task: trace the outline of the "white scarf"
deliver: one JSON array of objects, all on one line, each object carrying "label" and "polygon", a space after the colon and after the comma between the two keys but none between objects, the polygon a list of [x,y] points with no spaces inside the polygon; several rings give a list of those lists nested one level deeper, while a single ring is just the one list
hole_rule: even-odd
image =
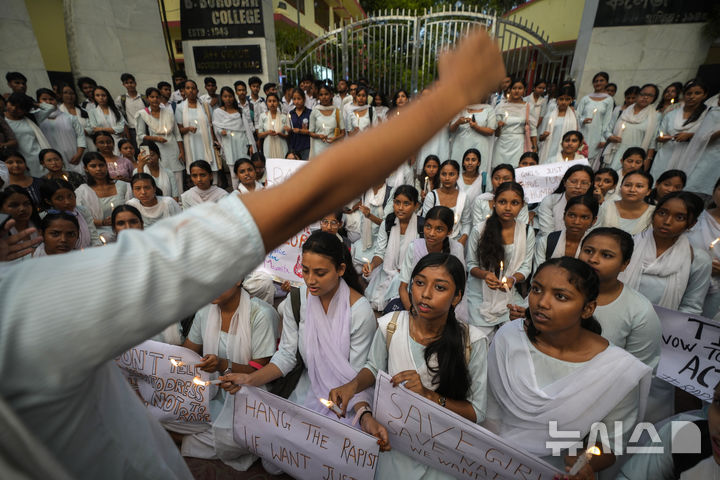
[{"label": "white scarf", "polygon": [[[251,191],[241,183],[238,183],[238,184],[237,190],[242,194],[246,194],[251,193]],[[260,183],[261,182],[255,181],[255,190],[253,191],[258,191],[263,189],[264,188],[262,184]]]},{"label": "white scarf", "polygon": [[408,222],[404,235],[401,235],[400,221],[396,216],[395,222],[390,231],[383,261],[383,269],[389,276],[393,276],[397,274],[401,265],[404,254],[408,249],[413,241],[418,237],[417,230],[417,215],[413,213]]},{"label": "white scarf", "polygon": [[193,206],[199,204],[211,201],[215,202],[229,194],[226,191],[214,185],[206,190],[202,190],[195,186],[183,193],[183,197],[190,200],[190,202]]},{"label": "white scarf", "polygon": [[[419,365],[416,364],[413,357],[410,344],[409,326],[410,320],[408,311],[403,311],[398,314],[396,324],[396,329],[392,337],[388,351],[388,372],[391,376],[406,370],[412,370],[418,373],[424,387],[430,390],[435,391],[440,384],[433,382],[433,377],[428,367],[428,363],[423,362]],[[390,313],[379,319],[379,326],[384,334],[385,339],[387,336],[387,326],[395,313]],[[433,370],[437,370],[438,366],[437,354],[435,354],[430,357],[429,363]]]},{"label": "white scarf", "polygon": [[20,121],[25,123],[32,131],[35,136],[38,143],[41,149],[45,149],[52,148],[46,137],[38,125],[27,117],[23,117]]},{"label": "white scarf", "polygon": [[553,217],[553,231],[563,230],[565,226],[564,223],[564,214],[565,208],[567,204],[566,192],[562,193],[555,195],[559,195],[559,197],[552,207]]},{"label": "white scarf", "polygon": [[[153,135],[167,137],[172,137],[176,124],[172,109],[160,108],[159,113],[159,117],[155,118],[150,112],[148,107],[139,111],[139,115],[148,127],[149,131],[149,135]],[[145,132],[139,132],[139,135],[145,135]]]},{"label": "white scarf", "polygon": [[532,346],[524,330],[522,318],[504,324],[494,337],[488,356],[488,384],[498,408],[489,400],[488,419],[499,422],[499,436],[536,456],[546,456],[552,454],[546,443],[552,440],[548,433],[549,421],[557,421],[559,430],[580,431],[580,439],[587,434],[592,424],[603,419],[635,388],[639,386],[638,418],[643,418],[650,385],[651,369],[631,355],[618,347],[611,345],[569,374],[544,387],[538,385],[531,353]]},{"label": "white scarf", "polygon": [[[711,259],[720,259],[720,241],[711,249],[709,247],[711,243],[720,237],[720,225],[708,211],[703,211],[699,218],[697,223],[689,233],[689,237],[693,245],[697,248],[701,248],[709,252]],[[711,276],[708,293],[715,293],[720,291],[720,277],[716,276]]]},{"label": "white scarf", "polygon": [[81,213],[76,207],[71,213],[76,217],[79,225],[79,232],[78,239],[75,245],[75,249],[87,248],[92,245],[92,241],[88,225],[84,217]]},{"label": "white scarf", "polygon": [[[307,296],[304,337],[304,352],[308,375],[311,383],[311,390],[307,397],[305,407],[333,418],[336,416],[319,402],[319,398],[326,398],[331,389],[351,381],[358,374],[349,362],[352,315],[350,300],[350,289],[343,279],[340,279],[338,288],[329,305],[326,314],[319,297],[311,295]],[[372,403],[369,392],[364,391],[355,396],[349,403],[348,410],[359,402]],[[350,425],[351,417],[340,420]]]},{"label": "white scarf", "polygon": [[[683,163],[683,169],[689,176],[692,174],[702,158],[712,135],[717,131],[720,124],[720,107],[714,107],[704,112],[704,117],[702,122],[698,122],[699,125],[678,163]],[[678,167],[667,166],[669,169]]]},{"label": "white scarf", "polygon": [[[549,154],[555,145],[560,145],[560,153],[562,150],[562,136],[569,131],[579,130],[577,117],[573,108],[568,107],[564,117],[558,117],[558,109],[553,109],[551,114],[543,120],[543,127],[539,130],[549,130],[550,135],[541,143],[539,156],[540,160],[540,164],[548,163]],[[562,128],[557,127],[559,120],[557,119],[562,119]],[[554,123],[555,127],[552,126]]]},{"label": "white scarf", "polygon": [[143,223],[147,226],[157,220],[170,216],[169,207],[169,201],[175,202],[172,198],[168,197],[158,196],[156,205],[149,207],[143,206],[139,199],[135,198],[130,199],[126,204],[136,207],[140,212],[143,218]]},{"label": "white scarf", "polygon": [[[468,197],[467,193],[463,191],[457,186],[458,194],[455,207],[449,207],[454,213],[454,222],[451,237],[454,238],[459,238],[461,229],[459,228],[461,223],[464,206]],[[432,194],[434,197],[434,202],[433,206],[441,205],[437,190],[433,190]]]},{"label": "white scarf", "polygon": [[92,188],[85,184],[81,184],[75,191],[77,198],[79,204],[87,208],[92,215],[94,220],[104,220],[103,213],[99,198]]},{"label": "white scarf", "polygon": [[[703,112],[696,121],[684,125],[686,119],[683,118],[683,109],[679,108],[672,113],[672,124],[671,128],[678,133],[693,133],[697,132],[709,110],[707,109]],[[690,144],[681,142],[672,142],[673,150],[666,169],[678,169],[682,167],[684,163],[691,161],[686,155],[688,149]]]},{"label": "white scarf", "polygon": [[[603,208],[603,226],[608,226],[620,228],[620,224],[621,218],[615,201],[605,202],[608,206]],[[631,230],[627,231],[632,235],[636,235],[646,230],[650,226],[655,208],[656,207],[648,204],[648,207],[642,215],[636,219]]]},{"label": "white scarf", "polygon": [[673,246],[657,258],[657,250],[652,227],[634,237],[635,247],[631,260],[625,271],[619,274],[618,279],[630,287],[640,291],[640,284],[643,275],[657,276],[665,279],[665,288],[658,305],[670,309],[677,310],[687,287],[691,268],[691,246],[687,234],[683,234],[678,238]]},{"label": "white scarf", "polygon": [[[205,104],[198,99],[195,108],[197,114],[196,123],[190,125],[189,110],[189,104],[187,100],[183,101],[179,107],[181,109],[183,125],[185,127],[195,126],[201,133],[205,157],[203,160],[207,161],[210,165],[215,167],[215,171],[219,168],[213,151],[211,133],[209,129],[210,120],[207,115],[205,109]],[[192,149],[190,142],[194,133],[189,132],[182,136],[186,146],[185,151],[186,159],[186,164],[189,165],[197,159],[193,158]]]},{"label": "white scarf", "polygon": [[[613,131],[613,135],[622,137],[622,124],[641,124],[647,119],[647,124],[641,145],[641,148],[647,151],[651,141],[655,137],[657,130],[657,125],[658,117],[655,109],[652,105],[648,105],[636,114],[635,112],[634,104],[625,109],[616,123]],[[616,149],[619,144],[612,144]]]},{"label": "white scarf", "polygon": [[[387,186],[384,183],[381,188],[375,194],[372,188],[367,191],[364,195],[362,203],[372,211],[378,208],[382,208]],[[373,238],[372,231],[374,224],[369,218],[363,216],[361,227],[361,238],[363,250],[370,248],[373,243]]]},{"label": "white scarf", "polygon": [[[504,290],[494,290],[489,288],[483,280],[482,285],[483,301],[478,309],[484,321],[490,325],[495,325],[507,312],[507,305],[510,301],[512,294],[512,290],[508,292]],[[526,250],[526,225],[516,219],[515,224],[513,242],[513,253],[510,259],[504,259],[504,276],[508,277],[517,272],[525,260]],[[485,220],[478,227],[482,235],[486,224]]]}]

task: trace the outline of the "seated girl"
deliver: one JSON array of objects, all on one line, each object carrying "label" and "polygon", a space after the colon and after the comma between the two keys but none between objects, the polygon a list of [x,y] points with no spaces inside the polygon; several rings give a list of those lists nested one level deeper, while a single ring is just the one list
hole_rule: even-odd
[{"label": "seated girl", "polygon": [[604,167],[597,170],[595,174],[593,193],[600,204],[604,203],[610,196],[614,194],[619,180],[618,173],[614,170],[608,167]]},{"label": "seated girl", "polygon": [[[9,231],[10,236],[27,229],[34,228],[39,232],[41,221],[28,191],[22,187],[15,185],[10,185],[0,192],[0,213],[7,214],[14,220],[15,224]],[[14,261],[21,261],[31,258],[31,253],[15,259]],[[39,233],[32,233],[29,239],[34,239],[39,237]]]},{"label": "seated girl", "polygon": [[242,195],[257,190],[261,190],[264,188],[262,184],[256,180],[256,171],[253,163],[248,158],[241,158],[234,162],[233,170],[238,181],[237,189]]},{"label": "seated girl", "polygon": [[421,174],[417,176],[414,185],[416,189],[420,192],[420,201],[423,202],[429,192],[433,191],[440,186],[439,177],[440,160],[437,156],[431,154],[425,158]]},{"label": "seated girl", "polygon": [[76,246],[79,235],[79,227],[77,218],[73,215],[65,212],[53,212],[48,213],[42,220],[40,227],[42,233],[43,241],[35,250],[32,257],[38,257],[58,254],[67,253],[77,248]]},{"label": "seated girl", "polygon": [[360,199],[357,205],[357,210],[363,217],[360,224],[360,238],[353,243],[352,252],[353,262],[358,272],[361,272],[364,264],[373,257],[374,253],[380,226],[384,218],[383,214],[386,204],[390,203],[391,188],[384,182],[372,187],[365,192]]},{"label": "seated girl", "polygon": [[568,200],[573,197],[586,194],[594,184],[594,172],[589,166],[583,165],[574,165],[566,171],[558,187],[553,193],[542,200],[537,210],[537,216],[535,220],[535,225],[539,230],[539,234],[546,235],[551,232],[561,230],[564,225],[564,211]]},{"label": "seated girl", "polygon": [[[561,456],[553,455],[549,425],[556,421],[558,431],[580,431],[579,438],[585,438],[595,422],[604,423],[611,438],[622,434],[625,443],[628,435],[638,421],[642,421],[652,369],[622,349],[611,344],[600,335],[601,327],[593,316],[598,296],[599,278],[591,267],[576,258],[562,257],[549,260],[539,267],[532,280],[526,317],[505,324],[495,335],[488,357],[488,407],[486,427],[517,447],[539,457],[560,469],[573,464],[576,459],[563,448]],[[589,479],[614,463],[615,458],[608,448],[598,445],[603,454],[595,457],[573,478]],[[615,432],[615,421],[622,421],[622,432]],[[594,438],[590,446],[597,445]]]},{"label": "seated girl", "polygon": [[[491,183],[492,187],[490,191],[477,196],[473,202],[472,211],[472,224],[474,228],[488,219],[494,210],[494,192],[502,183],[515,181],[515,170],[510,164],[501,164],[493,168],[491,175]],[[518,220],[529,225],[529,219],[528,206],[524,204],[518,215]]]},{"label": "seated girl", "polygon": [[687,180],[685,172],[675,169],[664,171],[655,182],[655,186],[645,200],[652,205],[656,205],[658,201],[666,195],[673,192],[684,190]]},{"label": "seated girl", "polygon": [[574,130],[566,132],[562,137],[562,140],[560,146],[560,150],[554,157],[550,163],[557,162],[579,160],[586,159],[579,151],[583,144],[583,135],[578,131]]},{"label": "seated girl", "polygon": [[213,185],[213,174],[212,169],[209,163],[203,160],[196,160],[190,164],[189,168],[190,176],[194,186],[181,195],[182,210],[186,210],[192,206],[207,202],[215,202],[228,195],[228,192],[218,187]]},{"label": "seated girl", "polygon": [[137,208],[142,215],[144,227],[148,227],[160,220],[182,212],[181,208],[172,197],[162,196],[162,190],[159,191],[152,175],[145,173],[136,173],[132,178],[131,182],[134,198],[130,199],[127,204]]},{"label": "seated girl", "polygon": [[711,256],[712,262],[712,273],[711,280],[707,295],[704,302],[703,311],[703,316],[711,318],[720,313],[720,247],[718,239],[720,236],[720,178],[716,182],[713,190],[712,201],[708,209],[703,211],[696,224],[689,233],[689,237],[692,244],[695,249],[703,249]]},{"label": "seated girl", "polygon": [[581,249],[581,243],[586,234],[596,221],[599,207],[597,202],[593,196],[587,194],[571,198],[566,205],[564,215],[564,228],[559,231],[552,232],[537,239],[534,261],[536,265],[540,265],[550,258],[558,258],[564,256],[577,258]]},{"label": "seated girl", "polygon": [[[117,155],[118,151],[115,147],[115,141],[113,137],[110,133],[101,131],[93,134],[94,142],[98,152],[105,160],[110,178],[114,180],[121,180],[129,183],[135,165],[128,159],[122,156]],[[132,149],[132,144],[129,145]]]},{"label": "seated girl", "polygon": [[108,166],[104,157],[99,152],[89,152],[82,156],[87,178],[87,184],[83,184],[75,190],[78,204],[88,209],[92,215],[94,223],[99,233],[111,233],[111,213],[115,207],[123,204],[132,197],[132,190],[129,183],[119,180],[113,180],[108,173]]},{"label": "seated girl", "polygon": [[400,280],[398,276],[402,263],[403,256],[415,239],[419,236],[418,217],[415,212],[418,206],[418,191],[410,185],[402,185],[395,190],[393,202],[394,212],[386,217],[382,222],[379,229],[374,252],[371,261],[365,263],[362,268],[364,277],[369,277],[369,282],[365,295],[374,309],[383,312],[389,301],[396,297]]},{"label": "seated girl", "polygon": [[651,223],[654,207],[644,201],[650,190],[652,183],[652,176],[641,170],[625,174],[620,187],[620,198],[616,200],[609,200],[603,203],[599,211],[597,225],[599,227],[613,227],[622,229],[633,235],[640,233],[646,230]]},{"label": "seated girl", "polygon": [[457,321],[454,310],[462,299],[465,282],[465,274],[461,261],[449,253],[430,253],[421,259],[412,271],[410,293],[412,308],[408,311],[390,313],[378,319],[379,327],[375,333],[366,365],[356,376],[346,383],[339,382],[329,393],[329,399],[342,408],[343,416],[353,409],[364,431],[378,438],[381,450],[375,478],[416,479],[449,479],[453,477],[426,466],[391,448],[386,427],[376,421],[369,407],[370,401],[358,396],[369,392],[379,371],[387,371],[392,377],[393,386],[401,385],[448,410],[453,415],[457,415],[478,424],[484,420],[486,409],[486,364],[488,340],[477,328]]},{"label": "seated girl", "polygon": [[338,211],[336,212],[332,212],[324,216],[320,221],[321,231],[332,234],[338,238],[348,249],[349,252],[352,245],[345,234],[343,227],[343,211]]},{"label": "seated girl", "polygon": [[532,269],[533,254],[535,247],[535,231],[524,223],[516,219],[524,204],[524,191],[517,182],[504,182],[495,190],[494,211],[487,220],[473,228],[467,249],[467,269],[469,273],[467,292],[469,315],[469,322],[478,327],[487,335],[491,336],[501,324],[509,320],[509,313],[507,305],[522,302],[522,298],[514,286],[529,277]]},{"label": "seated girl", "polygon": [[[631,147],[626,149],[621,158],[621,168],[615,171],[619,179],[619,183],[621,184],[624,178],[628,173],[640,170],[644,170],[644,165],[646,161],[647,157],[645,150],[639,147]],[[620,200],[620,193],[619,189],[615,189],[612,200]]]},{"label": "seated girl", "polygon": [[85,178],[80,174],[76,172],[68,170],[64,170],[64,164],[61,154],[56,150],[51,148],[40,150],[39,157],[39,161],[41,166],[48,170],[48,173],[42,178],[50,180],[56,179],[68,181],[73,186],[73,191],[82,184],[85,184]]},{"label": "seated girl", "polygon": [[149,151],[148,155],[145,155],[141,152],[138,157],[137,168],[133,170],[133,174],[140,173],[146,173],[152,176],[157,186],[166,196],[171,197],[178,202],[180,197],[175,174],[169,170],[160,165],[162,161],[159,146],[153,141],[147,140],[141,143],[140,147],[147,147]]},{"label": "seated girl", "polygon": [[130,205],[120,205],[114,209],[111,216],[112,230],[112,234],[101,235],[101,240],[103,244],[105,244],[116,241],[121,231],[130,230],[143,230],[144,226],[141,213],[134,207]]},{"label": "seated girl", "polygon": [[76,248],[81,249],[101,245],[98,232],[93,221],[93,217],[85,207],[76,204],[76,197],[74,189],[70,183],[62,179],[52,179],[43,182],[40,189],[46,209],[66,212],[75,216],[79,225],[79,234]]},{"label": "seated girl", "polygon": [[[277,321],[262,304],[262,300],[252,298],[242,286],[242,282],[238,282],[208,305],[197,312],[188,336],[183,345],[204,357],[198,367],[207,372],[225,374],[233,372],[248,374],[256,371],[267,365],[275,350],[274,325]],[[220,460],[237,470],[245,471],[253,464],[257,457],[233,442],[232,427],[234,397],[219,389],[210,401],[211,424],[204,425],[202,430],[183,437],[181,452],[184,456]],[[178,430],[177,426],[166,426],[172,430]],[[177,324],[170,326],[177,328]]]},{"label": "seated girl", "polygon": [[440,166],[439,176],[440,178],[440,187],[427,194],[423,204],[423,214],[427,213],[432,207],[440,205],[448,207],[452,209],[454,213],[454,224],[452,238],[465,245],[472,226],[472,204],[469,200],[466,192],[459,188],[458,183],[460,172],[460,167],[457,161],[451,160],[445,160]]},{"label": "seated girl", "polygon": [[19,151],[10,151],[4,153],[1,158],[7,167],[9,175],[9,185],[14,185],[22,188],[26,190],[30,196],[37,209],[42,203],[42,197],[40,193],[40,186],[42,182],[41,178],[31,176],[26,160]]}]

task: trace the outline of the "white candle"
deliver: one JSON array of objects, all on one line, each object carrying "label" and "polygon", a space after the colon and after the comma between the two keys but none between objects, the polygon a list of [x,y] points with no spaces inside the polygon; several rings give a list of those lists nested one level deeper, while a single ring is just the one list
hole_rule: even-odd
[{"label": "white candle", "polygon": [[659,134],[660,138],[662,138],[664,136],[662,131],[661,130]]},{"label": "white candle", "polygon": [[333,402],[329,400],[321,398],[319,398],[320,403],[321,403],[338,415],[342,415],[342,410]]},{"label": "white candle", "polygon": [[710,243],[710,249],[713,249],[715,245],[719,242],[720,242],[720,237],[718,237]]},{"label": "white candle", "polygon": [[500,263],[500,272],[499,276],[504,278],[504,264],[502,260]]},{"label": "white candle", "polygon": [[569,476],[577,475],[578,472],[587,464],[593,456],[601,454],[601,450],[596,446],[594,446],[587,449],[582,455],[578,456],[576,462],[568,473]]},{"label": "white candle", "polygon": [[197,376],[193,378],[193,383],[203,386],[213,385],[217,385],[223,383],[223,381],[221,380],[212,380],[204,381],[199,377]]},{"label": "white candle", "polygon": [[189,367],[193,367],[193,368],[203,362],[193,363],[187,363],[171,358],[170,361],[173,366],[178,367],[182,366],[184,365]]},{"label": "white candle", "polygon": [[594,108],[593,113],[593,117],[594,117],[597,111],[597,108]]},{"label": "white candle", "polygon": [[367,264],[368,268],[369,270],[371,266],[370,260],[365,257],[363,257],[362,260]]},{"label": "white candle", "polygon": [[429,182],[429,177],[427,176],[425,176],[424,186],[424,190],[427,194],[428,190]]},{"label": "white candle", "polygon": [[620,138],[622,138],[622,136],[626,127],[626,124],[624,123],[622,123],[621,127]]},{"label": "white candle", "polygon": [[675,99],[674,98],[672,99],[671,100],[670,104],[673,105],[675,103]]}]

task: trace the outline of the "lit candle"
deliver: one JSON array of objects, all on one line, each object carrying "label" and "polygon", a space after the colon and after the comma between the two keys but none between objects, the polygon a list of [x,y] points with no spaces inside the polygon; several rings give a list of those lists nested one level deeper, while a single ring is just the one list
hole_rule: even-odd
[{"label": "lit candle", "polygon": [[565,162],[569,161],[568,157],[565,157],[564,160]]},{"label": "lit candle", "polygon": [[593,117],[594,117],[597,111],[597,108],[594,108],[593,113]]},{"label": "lit candle", "polygon": [[507,277],[505,276],[503,276],[501,280],[501,283],[506,293],[509,293],[509,288],[507,284]]},{"label": "lit candle", "polygon": [[508,119],[509,113],[506,111],[504,114],[505,123],[506,123]]},{"label": "lit candle", "polygon": [[713,249],[715,245],[719,242],[720,242],[720,237],[718,237],[710,243],[710,249]]},{"label": "lit candle", "polygon": [[500,263],[500,277],[504,278],[504,264],[502,260]]},{"label": "lit candle", "polygon": [[365,257],[363,257],[362,259],[367,265],[369,270],[371,267],[371,265],[370,260]]},{"label": "lit candle", "polygon": [[184,365],[189,367],[193,367],[193,368],[203,362],[193,363],[187,363],[171,358],[170,361],[172,365],[176,367],[180,367]]},{"label": "lit candle", "polygon": [[673,99],[675,98],[671,99],[670,103],[672,106],[675,102],[675,99]]},{"label": "lit candle", "polygon": [[231,132],[231,137],[234,137],[234,132]]},{"label": "lit candle", "polygon": [[579,456],[571,469],[568,473],[569,476],[577,475],[582,468],[587,465],[591,458],[596,455],[600,455],[602,452],[596,445],[587,449],[583,454]]},{"label": "lit candle", "polygon": [[62,176],[65,181],[68,181],[68,176],[65,174],[62,175]]},{"label": "lit candle", "polygon": [[114,203],[112,202],[110,202],[110,206],[111,210],[114,210]]},{"label": "lit candle", "polygon": [[622,138],[622,136],[626,127],[626,124],[624,123],[622,123],[621,127],[620,138]]},{"label": "lit candle", "polygon": [[425,176],[424,185],[424,191],[427,192],[428,192],[429,181],[429,177],[427,176]]},{"label": "lit candle", "polygon": [[102,244],[102,246],[106,246],[107,245],[107,241],[102,234],[98,236]]},{"label": "lit candle", "polygon": [[193,382],[197,385],[205,386],[212,385],[217,385],[223,383],[223,381],[221,380],[212,380],[204,381],[198,376],[197,376],[193,378]]},{"label": "lit candle", "polygon": [[659,134],[660,138],[662,138],[664,136],[662,131],[661,130]]},{"label": "lit candle", "polygon": [[333,402],[329,400],[321,398],[319,398],[320,403],[321,403],[329,409],[331,410],[338,415],[342,415],[342,410]]},{"label": "lit candle", "polygon": [[457,213],[455,213],[454,218],[454,224],[456,225],[458,222],[460,218],[460,215]]}]

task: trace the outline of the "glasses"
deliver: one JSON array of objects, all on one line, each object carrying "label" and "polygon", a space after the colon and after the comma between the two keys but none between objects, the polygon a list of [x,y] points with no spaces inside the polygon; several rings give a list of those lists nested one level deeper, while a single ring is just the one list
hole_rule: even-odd
[{"label": "glasses", "polygon": [[580,186],[584,187],[588,187],[592,184],[588,181],[568,180],[566,183],[567,185],[575,187]]},{"label": "glasses", "polygon": [[335,227],[341,224],[338,221],[334,220],[331,221],[324,219],[320,222],[322,226],[330,226]]}]

